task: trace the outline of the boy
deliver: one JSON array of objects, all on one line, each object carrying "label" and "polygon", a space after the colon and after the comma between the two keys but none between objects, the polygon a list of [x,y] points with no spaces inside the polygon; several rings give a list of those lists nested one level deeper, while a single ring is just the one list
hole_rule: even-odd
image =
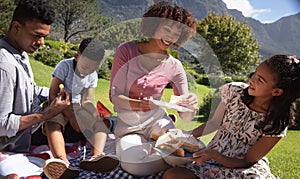
[{"label": "boy", "polygon": [[[76,177],[80,172],[69,166],[69,162],[66,155],[63,134],[65,125],[69,122],[75,131],[81,132],[85,135],[92,145],[92,157],[87,160],[83,160],[80,165],[80,168],[97,172],[108,172],[118,167],[119,163],[118,159],[113,156],[104,156],[104,149],[108,131],[102,119],[97,112],[92,102],[94,90],[97,84],[98,77],[96,71],[104,55],[104,48],[100,42],[91,38],[87,38],[82,41],[77,52],[74,56],[74,58],[62,60],[57,66],[52,74],[53,77],[51,82],[49,96],[50,101],[55,98],[59,91],[63,88],[71,94],[72,104],[70,107],[54,118],[44,123],[43,128],[43,132],[47,137],[50,149],[55,159],[47,160],[44,165],[44,173],[50,178],[58,178],[62,176],[67,177]],[[105,157],[106,164],[100,161]]]}]

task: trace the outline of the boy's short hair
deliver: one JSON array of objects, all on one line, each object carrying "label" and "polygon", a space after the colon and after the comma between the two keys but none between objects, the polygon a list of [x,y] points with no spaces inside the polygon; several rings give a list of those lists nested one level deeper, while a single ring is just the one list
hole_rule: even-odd
[{"label": "boy's short hair", "polygon": [[54,22],[55,17],[55,13],[50,5],[50,4],[43,0],[20,0],[15,10],[14,11],[12,21],[17,21],[21,23],[23,25],[28,21],[30,21],[34,19],[40,20],[43,23],[50,25]]},{"label": "boy's short hair", "polygon": [[101,61],[104,56],[105,51],[104,48],[103,44],[98,40],[91,38],[85,38],[87,39],[83,39],[82,42],[81,42],[78,50],[81,54],[82,55],[92,60],[97,61]]}]

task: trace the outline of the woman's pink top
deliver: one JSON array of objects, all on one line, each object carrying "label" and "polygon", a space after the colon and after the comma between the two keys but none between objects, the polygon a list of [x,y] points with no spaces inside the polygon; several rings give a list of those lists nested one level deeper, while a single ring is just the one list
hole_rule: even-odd
[{"label": "woman's pink top", "polygon": [[[110,81],[110,98],[115,95],[124,95],[134,99],[142,99],[145,97],[152,97],[155,99],[160,100],[164,89],[168,83],[172,83],[173,90],[175,95],[182,95],[188,93],[188,86],[186,74],[182,65],[180,61],[169,55],[168,59],[163,62],[158,66],[151,70],[150,71],[146,69],[140,64],[139,59],[143,57],[138,51],[137,46],[135,42],[125,42],[127,43],[120,44],[115,54],[114,59],[112,66],[111,76]],[[118,112],[126,110],[115,105],[114,110]]]}]

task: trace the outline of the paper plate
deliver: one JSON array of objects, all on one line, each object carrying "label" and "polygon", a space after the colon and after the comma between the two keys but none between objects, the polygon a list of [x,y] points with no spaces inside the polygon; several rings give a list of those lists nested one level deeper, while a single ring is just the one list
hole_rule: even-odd
[{"label": "paper plate", "polygon": [[193,162],[187,159],[192,158],[192,153],[188,152],[185,151],[185,155],[184,157],[180,157],[173,154],[167,152],[158,148],[155,148],[155,150],[157,150],[162,156],[165,161],[165,162],[174,167],[177,166],[182,166],[190,162]]},{"label": "paper plate", "polygon": [[178,104],[170,103],[166,102],[153,99],[150,99],[150,101],[154,103],[156,105],[162,107],[171,109],[181,112],[192,112],[194,111],[190,109],[182,106],[176,105]]}]

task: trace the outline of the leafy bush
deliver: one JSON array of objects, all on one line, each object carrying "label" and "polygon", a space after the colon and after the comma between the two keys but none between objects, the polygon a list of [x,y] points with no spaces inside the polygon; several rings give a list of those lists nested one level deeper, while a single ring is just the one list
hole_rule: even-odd
[{"label": "leafy bush", "polygon": [[74,53],[75,55],[77,51],[73,50],[68,50],[70,51],[65,51],[67,52],[63,53],[63,55],[65,59],[74,57]]},{"label": "leafy bush", "polygon": [[216,108],[220,101],[220,95],[218,91],[216,90],[211,90],[207,95],[203,97],[203,101],[200,106],[199,109],[199,114],[204,116],[204,118],[208,119],[210,115],[213,115],[216,109]]},{"label": "leafy bush", "polygon": [[237,76],[234,76],[232,77],[232,81],[239,82],[245,82],[245,83],[249,80],[249,76],[245,75],[241,75]]},{"label": "leafy bush", "polygon": [[59,41],[45,40],[45,46],[49,47],[48,48],[57,50],[63,53],[64,53],[73,49],[74,50],[75,50],[77,45],[66,42],[62,40]]},{"label": "leafy bush", "polygon": [[110,75],[112,64],[112,62],[114,58],[111,54],[110,56],[107,57],[107,59],[105,59],[105,61],[100,65],[98,73],[98,78],[100,78],[108,80],[110,79]]},{"label": "leafy bush", "polygon": [[210,75],[212,76],[204,75],[199,75],[199,78],[195,81],[199,84],[207,86],[215,87],[223,85],[226,81],[225,82],[225,77],[218,75]]},{"label": "leafy bush", "polygon": [[58,41],[46,40],[45,41],[45,46],[46,46],[52,49],[58,49],[56,50],[60,49],[60,45],[59,45]]},{"label": "leafy bush", "polygon": [[106,67],[108,66],[103,65],[101,66],[100,67],[98,71],[98,78],[100,78],[108,80],[110,79],[110,70]]},{"label": "leafy bush", "polygon": [[196,83],[199,84],[207,86],[209,86],[209,80],[207,75],[199,75],[199,77],[200,78],[196,79]]},{"label": "leafy bush", "polygon": [[221,85],[225,83],[236,82],[243,82],[247,83],[248,79],[249,81],[249,76],[245,75],[233,76],[226,76],[210,75],[212,76],[204,75],[197,75],[199,76],[196,80],[197,83],[200,84],[208,86],[213,85],[213,86],[217,86]]},{"label": "leafy bush", "polygon": [[64,58],[63,55],[63,54],[56,50],[48,49],[50,50],[44,49],[46,50],[39,51],[33,54],[34,59],[41,62],[46,65],[48,65],[53,67],[57,66],[55,65]]},{"label": "leafy bush", "polygon": [[78,50],[78,45],[76,44],[67,43],[62,40],[59,41],[45,40],[45,45],[43,46],[36,52],[32,55],[34,59],[43,63],[43,64],[48,65],[54,67],[58,64],[57,63],[66,58],[70,58],[73,57],[76,52],[77,48]]}]

